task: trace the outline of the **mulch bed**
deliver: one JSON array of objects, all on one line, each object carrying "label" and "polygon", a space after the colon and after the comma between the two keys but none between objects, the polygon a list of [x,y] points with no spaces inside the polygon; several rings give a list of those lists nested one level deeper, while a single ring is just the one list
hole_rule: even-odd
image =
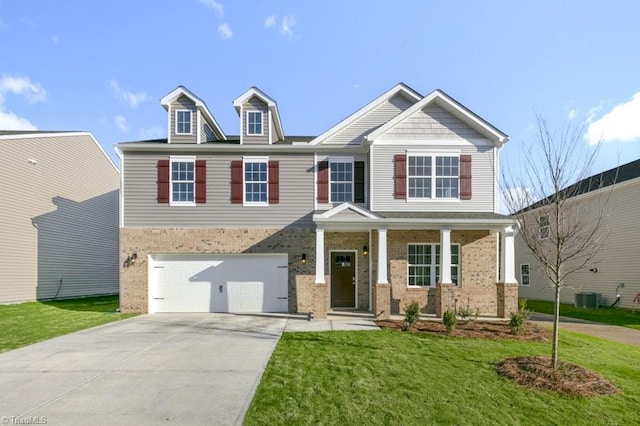
[{"label": "mulch bed", "polygon": [[[497,367],[498,374],[511,379],[517,383],[530,389],[543,390],[564,394],[587,397],[613,395],[619,393],[619,389],[599,374],[569,362],[559,361],[556,369],[552,368],[550,356],[523,356],[522,357],[508,358],[500,362]],[[511,331],[508,322],[485,322],[476,320],[458,324],[451,336],[493,339],[505,339],[527,341],[550,342],[552,337],[552,330],[530,323],[526,323],[521,333],[514,335]],[[448,335],[443,323],[439,321],[427,321],[421,320],[406,332],[440,335]],[[375,323],[382,328],[403,330],[403,320],[379,320]]]}]

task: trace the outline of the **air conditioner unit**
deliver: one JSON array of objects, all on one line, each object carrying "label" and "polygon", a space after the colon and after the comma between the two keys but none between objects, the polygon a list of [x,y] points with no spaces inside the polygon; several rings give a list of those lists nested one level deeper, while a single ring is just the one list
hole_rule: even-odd
[{"label": "air conditioner unit", "polygon": [[598,308],[600,305],[601,294],[597,293],[587,292],[581,293],[575,293],[575,306],[581,308]]}]

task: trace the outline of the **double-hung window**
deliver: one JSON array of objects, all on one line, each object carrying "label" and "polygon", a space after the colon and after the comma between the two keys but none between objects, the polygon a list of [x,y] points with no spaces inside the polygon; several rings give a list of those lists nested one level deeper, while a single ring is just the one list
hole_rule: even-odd
[{"label": "double-hung window", "polygon": [[268,160],[266,157],[245,157],[243,161],[244,177],[244,204],[266,205],[268,202]]},{"label": "double-hung window", "polygon": [[408,157],[408,168],[407,172],[408,184],[408,198],[417,200],[422,199],[459,199],[459,179],[460,175],[459,156],[435,155],[411,154]]},{"label": "double-hung window", "polygon": [[191,128],[191,110],[176,110],[175,114],[175,133],[181,135],[189,135],[192,133]]},{"label": "double-hung window", "polygon": [[330,159],[330,167],[331,197],[330,201],[333,203],[342,202],[353,202],[353,166],[354,168],[353,158],[341,158],[335,157]]},{"label": "double-hung window", "polygon": [[521,264],[520,267],[520,275],[521,281],[520,279],[520,284],[524,286],[529,286],[530,284],[530,273],[529,264]]},{"label": "double-hung window", "polygon": [[544,215],[539,217],[539,238],[541,239],[545,239],[549,237],[550,231],[550,226],[549,217],[548,215]]},{"label": "double-hung window", "polygon": [[263,125],[262,120],[263,120],[261,111],[247,111],[247,135],[260,136],[264,133],[262,129]]},{"label": "double-hung window", "polygon": [[178,204],[189,205],[195,204],[195,157],[172,157],[170,160],[170,198],[171,204],[180,205]]},{"label": "double-hung window", "polygon": [[[427,287],[434,286],[440,279],[440,244],[428,244],[420,243],[418,244],[408,244],[408,286],[422,286]],[[459,283],[460,259],[460,248],[458,244],[451,244],[451,278],[453,283],[457,285]]]}]

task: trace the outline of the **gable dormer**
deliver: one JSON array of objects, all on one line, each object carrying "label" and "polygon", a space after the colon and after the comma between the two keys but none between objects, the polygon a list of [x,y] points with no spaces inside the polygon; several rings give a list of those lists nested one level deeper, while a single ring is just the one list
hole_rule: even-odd
[{"label": "gable dormer", "polygon": [[234,106],[240,118],[240,144],[271,144],[284,139],[282,127],[276,102],[256,87],[252,87],[233,101]]},{"label": "gable dormer", "polygon": [[179,86],[161,99],[161,105],[167,110],[168,116],[168,143],[200,144],[201,143],[226,140],[226,136],[203,101],[183,86]]}]

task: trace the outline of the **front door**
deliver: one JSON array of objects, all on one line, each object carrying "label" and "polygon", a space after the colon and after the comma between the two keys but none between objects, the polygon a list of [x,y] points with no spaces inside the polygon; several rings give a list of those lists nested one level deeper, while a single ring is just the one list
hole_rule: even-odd
[{"label": "front door", "polygon": [[355,308],[355,256],[355,252],[332,252],[331,257],[331,307],[342,307]]}]

